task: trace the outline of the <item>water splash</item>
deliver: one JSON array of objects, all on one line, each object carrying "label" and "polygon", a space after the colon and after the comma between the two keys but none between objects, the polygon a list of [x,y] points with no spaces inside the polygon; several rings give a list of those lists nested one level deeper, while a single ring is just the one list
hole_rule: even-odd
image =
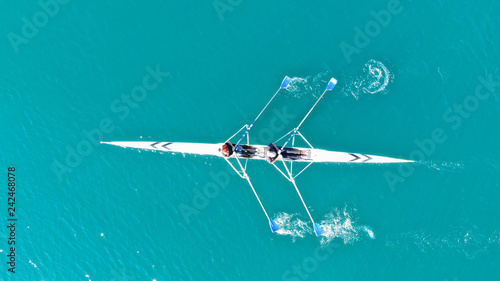
[{"label": "water splash", "polygon": [[286,89],[289,94],[290,95],[294,97],[299,97],[303,95],[303,94],[312,90],[312,88],[308,83],[308,77],[304,78],[297,77],[293,77],[289,85]]},{"label": "water splash", "polygon": [[387,93],[387,86],[389,85],[390,81],[394,79],[394,77],[386,66],[382,62],[371,59],[363,67],[363,75],[353,77],[352,82],[342,91],[345,97],[351,95],[358,99],[363,94],[367,93],[371,94],[382,93],[384,94]]},{"label": "water splash", "polygon": [[363,229],[368,235],[371,239],[375,239],[375,235],[372,229],[371,230],[368,226],[364,226]]},{"label": "water splash", "polygon": [[336,239],[342,239],[345,244],[351,244],[362,239],[366,235],[372,239],[375,239],[375,235],[371,228],[367,226],[357,224],[357,220],[352,215],[356,210],[348,211],[347,207],[342,210],[335,209],[331,212],[329,214],[325,215],[325,219],[320,223],[324,231],[324,235],[322,237],[321,244],[326,245]]},{"label": "water splash", "polygon": [[304,238],[305,234],[312,232],[311,228],[306,224],[308,223],[303,221],[299,218],[300,214],[289,214],[283,212],[279,213],[275,219],[274,219],[280,228],[277,232],[278,234],[291,236],[294,243],[297,237]]},{"label": "water splash", "polygon": [[[321,236],[321,245],[325,246],[334,240],[341,239],[346,244],[351,244],[365,237],[375,239],[375,235],[373,231],[369,226],[363,225],[358,225],[357,219],[353,218],[353,214],[357,210],[348,210],[346,206],[343,210],[335,209],[331,212],[325,215],[325,219],[320,222],[320,224],[324,231],[324,235]],[[300,219],[300,214],[290,214],[281,212],[274,218],[280,229],[276,232],[280,235],[290,236],[294,243],[297,238],[304,238],[306,234],[315,235],[313,229],[309,220],[304,221]]]},{"label": "water splash", "polygon": [[330,77],[328,72],[322,72],[314,76],[308,76],[304,78],[298,77],[293,77],[289,85],[286,90],[287,90],[289,95],[295,98],[312,95],[312,96],[317,97],[316,95],[321,94],[326,86],[328,82],[331,77]]}]

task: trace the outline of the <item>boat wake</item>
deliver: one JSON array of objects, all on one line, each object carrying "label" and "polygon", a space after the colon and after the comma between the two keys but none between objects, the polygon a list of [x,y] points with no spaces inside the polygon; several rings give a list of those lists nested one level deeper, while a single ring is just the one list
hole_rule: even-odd
[{"label": "boat wake", "polygon": [[354,77],[352,82],[348,86],[344,88],[343,93],[345,97],[351,95],[358,99],[363,94],[372,94],[380,93],[384,94],[387,93],[387,87],[394,77],[388,69],[382,62],[371,59],[363,67],[363,75],[357,76]]},{"label": "boat wake", "polygon": [[[369,237],[371,239],[375,239],[375,235],[373,231],[369,226],[359,225],[353,217],[353,211],[348,211],[346,207],[343,210],[335,209],[331,212],[325,215],[325,217],[320,223],[325,233],[321,237],[321,243],[324,247],[333,241],[342,240],[344,244],[351,244],[365,237]],[[290,236],[295,243],[297,238],[303,238],[308,234],[315,235],[310,222],[301,220],[300,215],[296,214],[279,213],[274,219],[280,228],[277,232],[280,235]]]},{"label": "boat wake", "polygon": [[386,237],[386,246],[393,248],[399,251],[406,250],[406,251],[419,252],[424,254],[445,255],[453,255],[458,254],[470,260],[487,253],[491,251],[498,251],[500,248],[500,232],[496,231],[489,235],[480,232],[478,227],[474,226],[471,228],[464,228],[445,235],[441,235],[416,231],[412,232],[397,234],[391,237]]},{"label": "boat wake", "polygon": [[500,165],[497,163],[500,161],[493,159],[486,159],[472,159],[464,161],[459,161],[455,162],[449,161],[434,161],[436,160],[422,162],[420,163],[427,167],[438,171],[447,172],[460,171],[465,169],[474,168],[479,168],[479,167],[485,171],[497,172],[500,171]]},{"label": "boat wake", "polygon": [[455,162],[437,161],[431,161],[427,162],[423,162],[424,165],[430,168],[440,171],[449,171],[460,170],[464,168],[464,163],[460,162]]}]

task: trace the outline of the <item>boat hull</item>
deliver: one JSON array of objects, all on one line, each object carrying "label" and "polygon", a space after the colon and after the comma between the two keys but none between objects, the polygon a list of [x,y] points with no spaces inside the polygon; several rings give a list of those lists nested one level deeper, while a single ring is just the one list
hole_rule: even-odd
[{"label": "boat hull", "polygon": [[[300,157],[279,156],[278,160],[301,162],[336,163],[401,163],[414,162],[409,160],[365,154],[330,151],[321,149],[301,148],[292,148],[303,153]],[[217,144],[197,143],[171,142],[155,142],[141,141],[139,142],[127,141],[121,142],[103,142],[101,143],[129,148],[134,148],[146,150],[160,151],[174,153],[191,154],[224,157],[221,152],[222,143]],[[265,156],[269,147],[264,145],[252,145],[247,147],[252,150],[251,154],[240,151],[235,152],[231,157],[236,157],[260,160],[266,160]]]}]

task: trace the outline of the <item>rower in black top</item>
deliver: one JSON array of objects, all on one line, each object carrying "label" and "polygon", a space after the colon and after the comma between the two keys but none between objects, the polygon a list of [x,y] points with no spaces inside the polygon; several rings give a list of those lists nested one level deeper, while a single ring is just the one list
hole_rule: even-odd
[{"label": "rower in black top", "polygon": [[272,164],[276,162],[278,158],[281,153],[281,149],[278,147],[273,143],[272,143],[268,145],[268,148],[266,156],[266,160],[270,163]]}]

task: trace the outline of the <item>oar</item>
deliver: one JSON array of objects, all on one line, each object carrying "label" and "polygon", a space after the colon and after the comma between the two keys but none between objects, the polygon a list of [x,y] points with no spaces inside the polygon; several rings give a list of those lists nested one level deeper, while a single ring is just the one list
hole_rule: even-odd
[{"label": "oar", "polygon": [[249,132],[255,123],[266,109],[275,97],[280,91],[282,89],[287,88],[291,81],[291,78],[287,76],[286,75],[282,82],[280,87],[262,110],[258,115],[254,121],[252,123],[247,129],[240,139],[238,141],[235,146],[239,145],[239,144],[242,140]]},{"label": "oar", "polygon": [[266,216],[269,221],[270,226],[273,233],[279,230],[279,227],[275,221],[271,219],[270,218],[261,201],[251,182],[250,178],[248,176],[245,171],[245,178],[246,178],[254,193],[259,202],[259,203],[263,210]]},{"label": "oar", "polygon": [[279,169],[274,165],[293,185],[303,204],[303,205],[307,212],[313,224],[314,229],[317,236],[321,236],[324,232],[319,224],[315,223],[305,202],[295,182],[295,179],[288,168],[283,160],[282,161],[284,166],[286,171],[287,171],[288,177]]},{"label": "oar", "polygon": [[328,83],[326,88],[322,94],[313,106],[305,116],[299,124],[294,130],[294,131],[290,136],[283,146],[284,148],[288,142],[293,138],[298,131],[300,127],[310,114],[322,98],[327,91],[331,91],[335,86],[337,84],[337,80],[335,78],[331,78]]},{"label": "oar", "polygon": [[[288,169],[286,165],[285,164],[285,169],[286,169],[289,175],[289,181],[291,181],[295,188],[310,218],[314,228],[315,233],[318,237],[324,234],[324,232],[320,224],[315,223],[305,202],[295,182],[295,180],[293,176],[289,170]],[[337,84],[337,80],[335,78],[331,78],[325,90],[320,97],[306,115],[295,129],[283,146],[284,148],[286,145],[297,133],[300,127],[327,91],[331,91],[335,86]]]},{"label": "oar", "polygon": [[272,232],[275,232],[279,230],[279,227],[275,221],[271,219],[270,218],[258,195],[255,189],[254,188],[252,183],[246,171],[238,157],[236,157],[236,159],[241,169],[242,169],[241,174],[227,158],[224,158],[229,165],[233,168],[235,172],[243,178],[247,180],[252,190],[258,201],[268,220],[271,228]]}]

